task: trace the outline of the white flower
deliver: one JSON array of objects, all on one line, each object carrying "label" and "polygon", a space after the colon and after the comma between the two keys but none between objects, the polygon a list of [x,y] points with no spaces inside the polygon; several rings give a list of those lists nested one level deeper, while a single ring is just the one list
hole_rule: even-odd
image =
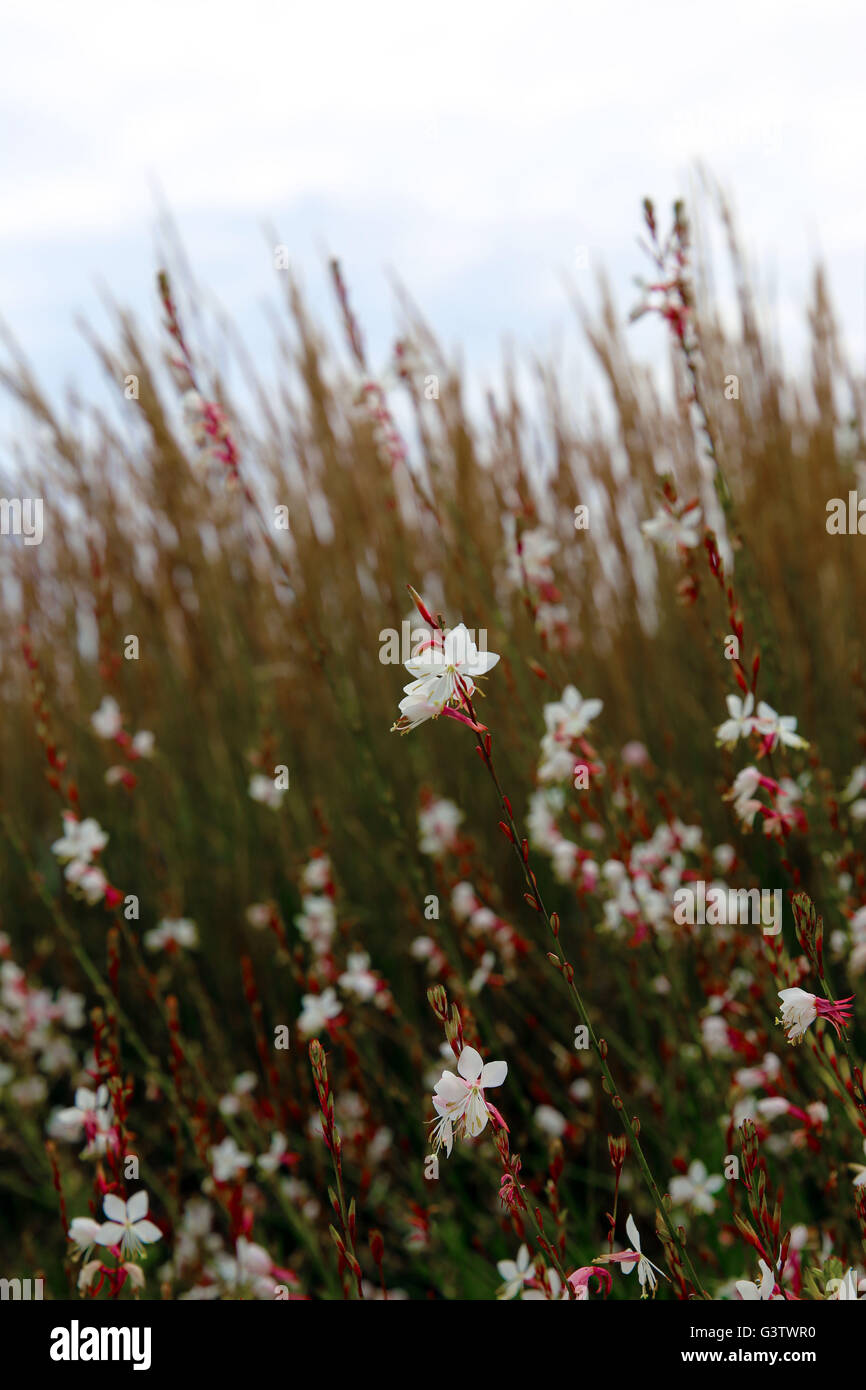
[{"label": "white flower", "polygon": [[186,918],[179,919],[162,919],[156,928],[146,933],[143,939],[145,947],[149,950],[154,951],[171,945],[192,948],[198,945],[198,934],[195,922]]},{"label": "white flower", "polygon": [[73,1241],[77,1248],[74,1257],[87,1254],[95,1243],[98,1243],[102,1224],[90,1218],[73,1218],[68,1233],[69,1238]]},{"label": "white flower", "polygon": [[476,994],[485,986],[496,965],[496,959],[494,951],[484,951],[480,963],[476,968],[468,982],[467,988],[469,993]]},{"label": "white flower", "polygon": [[[572,741],[582,736],[590,724],[603,709],[603,703],[597,699],[584,700],[577,688],[571,685],[565,688],[561,700],[547,704],[543,711],[546,729],[541,741],[541,758],[538,770],[538,780],[543,783],[571,780],[574,771],[575,755],[571,749]],[[536,817],[541,815],[540,803]],[[552,827],[554,835],[559,833]]]},{"label": "white flower", "polygon": [[464,921],[471,917],[480,904],[472,885],[464,879],[453,887],[451,898],[451,908],[458,920]]},{"label": "white flower", "polygon": [[302,1012],[298,1020],[298,1029],[302,1036],[309,1037],[325,1028],[329,1020],[336,1017],[341,1012],[341,1006],[333,987],[328,986],[321,994],[309,994],[302,996]]},{"label": "white flower", "polygon": [[516,536],[512,539],[507,578],[511,584],[522,588],[525,582],[537,585],[553,582],[554,576],[550,561],[558,548],[558,542],[546,531],[541,527],[521,533],[518,550]]},{"label": "white flower", "polygon": [[439,633],[425,650],[405,663],[406,669],[416,678],[404,688],[405,698],[399,704],[401,717],[396,726],[404,733],[429,718],[438,717],[446,706],[462,709],[464,705],[463,694],[471,698],[476,689],[474,679],[487,674],[499,661],[498,653],[480,652],[463,622],[443,636]]},{"label": "white flower", "polygon": [[549,790],[542,790],[532,793],[526,820],[530,842],[536,847],[551,854],[561,837],[556,821],[556,811],[560,808],[553,803],[558,792]]},{"label": "white flower", "polygon": [[260,1170],[267,1173],[275,1173],[282,1165],[283,1158],[287,1151],[287,1139],[282,1133],[276,1133],[272,1136],[268,1152],[257,1157],[256,1162]]},{"label": "white flower", "polygon": [[[773,1270],[767,1265],[763,1259],[759,1259],[759,1266],[762,1276],[760,1284],[749,1281],[736,1281],[736,1288],[743,1300],[750,1301],[769,1301],[774,1298],[773,1289],[776,1281]],[[777,1302],[780,1296],[775,1296]]]},{"label": "white flower", "polygon": [[437,798],[418,812],[419,846],[422,853],[434,856],[439,856],[454,847],[457,829],[463,818],[463,813],[453,801],[443,798]]},{"label": "white flower", "polygon": [[109,1193],[104,1196],[103,1209],[108,1221],[101,1226],[97,1243],[110,1247],[120,1244],[122,1255],[138,1256],[144,1245],[154,1243],[162,1238],[162,1233],[154,1223],[147,1219],[148,1205],[148,1193],[143,1188],[126,1202],[115,1194]]},{"label": "white flower", "polygon": [[303,888],[309,892],[318,893],[329,885],[331,874],[331,866],[329,856],[322,854],[310,860],[303,870],[301,882]]},{"label": "white flower", "polygon": [[750,1068],[743,1068],[736,1071],[734,1075],[734,1079],[737,1085],[747,1090],[762,1086],[777,1079],[781,1071],[781,1062],[775,1054],[767,1052],[764,1056],[760,1064]]},{"label": "white flower", "polygon": [[687,1205],[700,1212],[709,1213],[715,1209],[716,1203],[712,1195],[724,1185],[724,1178],[720,1175],[708,1176],[706,1167],[701,1160],[695,1160],[690,1164],[687,1175],[679,1175],[672,1178],[669,1189],[671,1199],[675,1205]]},{"label": "white flower", "polygon": [[552,1106],[546,1105],[541,1105],[536,1108],[533,1118],[535,1122],[546,1135],[555,1138],[561,1137],[565,1132],[568,1126],[566,1118]]},{"label": "white flower", "polygon": [[644,744],[637,740],[631,740],[622,747],[620,756],[627,766],[640,767],[645,765],[649,760],[649,754]]},{"label": "white flower", "polygon": [[63,989],[58,992],[56,1004],[61,1011],[60,1017],[65,1027],[74,1030],[84,1026],[85,1020],[85,999],[82,995]]},{"label": "white flower", "polygon": [[209,1154],[214,1178],[219,1182],[225,1182],[230,1181],[244,1172],[253,1160],[251,1155],[239,1150],[237,1143],[233,1137],[228,1136],[218,1145],[211,1148]]},{"label": "white flower", "polygon": [[563,738],[572,739],[582,736],[590,724],[603,710],[603,702],[595,698],[585,700],[573,685],[568,685],[564,691],[561,700],[545,705],[543,713],[547,731]]},{"label": "white flower", "polygon": [[126,1272],[133,1287],[140,1289],[144,1287],[145,1281],[145,1276],[143,1271],[139,1265],[130,1262],[126,1262],[121,1266]]},{"label": "white flower", "polygon": [[436,704],[430,699],[425,681],[419,679],[410,683],[404,687],[404,697],[399,703],[400,718],[393,727],[407,733],[429,719],[440,716],[445,705]]},{"label": "white flower", "polygon": [[81,1268],[77,1282],[77,1286],[80,1291],[84,1291],[89,1288],[93,1281],[100,1272],[102,1268],[102,1260],[93,1260],[84,1264]]},{"label": "white flower", "polygon": [[436,1149],[444,1143],[447,1154],[451,1153],[455,1128],[459,1136],[474,1138],[482,1133],[488,1122],[488,1112],[483,1089],[501,1085],[507,1077],[507,1064],[503,1061],[484,1063],[478,1051],[470,1046],[465,1046],[457,1062],[458,1075],[445,1070],[434,1088],[433,1105],[440,1118],[434,1125],[433,1142]]},{"label": "white flower", "polygon": [[628,1274],[637,1266],[638,1276],[642,1291],[641,1298],[647,1297],[647,1286],[652,1294],[657,1284],[656,1273],[664,1275],[641,1251],[640,1237],[633,1217],[630,1213],[626,1223],[626,1230],[633,1250],[638,1257],[633,1260],[620,1260],[623,1273]]},{"label": "white flower", "polygon": [[815,996],[798,988],[789,988],[778,992],[782,1001],[781,1021],[786,1030],[788,1041],[794,1043],[801,1040],[809,1026],[814,1022],[818,1015]]},{"label": "white flower", "polygon": [[102,850],[108,842],[108,836],[94,818],[88,818],[81,822],[72,812],[64,811],[62,815],[64,830],[63,836],[52,844],[52,851],[61,862],[75,860],[89,863],[94,854]]},{"label": "white flower", "polygon": [[757,706],[757,727],[759,732],[769,740],[770,752],[774,749],[778,743],[791,748],[805,748],[809,746],[808,742],[796,733],[797,719],[793,716],[780,716],[770,705],[762,701]]},{"label": "white flower", "polygon": [[665,508],[661,508],[654,517],[644,522],[641,529],[648,538],[657,543],[666,551],[671,551],[677,547],[694,548],[699,544],[702,519],[702,511],[700,507],[693,507],[680,516],[676,516]]},{"label": "white flower", "polygon": [[764,1097],[756,1103],[757,1113],[763,1118],[771,1121],[788,1113],[791,1109],[790,1102],[782,1096]]},{"label": "white flower", "polygon": [[333,901],[329,896],[323,894],[305,897],[302,901],[303,913],[295,917],[295,924],[301,936],[311,944],[315,953],[320,955],[327,953],[336,925],[336,913]]},{"label": "white flower", "polygon": [[556,639],[561,630],[568,627],[570,615],[566,605],[560,604],[539,603],[535,612],[535,629],[550,639]]},{"label": "white flower", "polygon": [[755,767],[750,766],[741,770],[737,775],[731,788],[724,796],[724,800],[733,800],[735,814],[746,825],[751,826],[755,815],[761,808],[761,803],[755,797],[755,793],[761,784],[761,775]]},{"label": "white flower", "polygon": [[258,1084],[258,1079],[255,1073],[251,1071],[245,1071],[236,1075],[232,1081],[231,1086],[231,1092],[237,1096],[242,1096],[250,1094],[255,1090]]},{"label": "white flower", "polygon": [[757,722],[754,713],[754,696],[750,691],[744,699],[736,695],[726,695],[726,703],[730,718],[716,729],[716,740],[718,744],[731,749],[740,738],[747,738],[756,730]]},{"label": "white flower", "polygon": [[91,717],[91,724],[98,736],[102,738],[111,739],[121,732],[123,727],[123,721],[117,701],[112,696],[105,696],[102,700],[100,707]]},{"label": "white flower", "polygon": [[377,991],[378,985],[377,977],[369,970],[370,958],[366,952],[355,952],[348,955],[347,970],[338,977],[338,984],[345,990],[356,995],[363,1001],[371,999]]},{"label": "white flower", "polygon": [[96,1092],[84,1087],[77,1088],[74,1097],[74,1106],[58,1111],[56,1118],[59,1123],[77,1135],[81,1130],[90,1128],[98,1132],[108,1131],[112,1124],[112,1111],[109,1101],[109,1093],[107,1085],[100,1085]]},{"label": "white flower", "polygon": [[[556,842],[551,851],[552,866],[554,875],[558,882],[564,883],[570,881],[578,865],[579,853],[578,846],[573,842],[563,837]],[[592,876],[592,861],[585,860],[582,867],[586,887],[592,888],[592,884],[585,881]]]},{"label": "white flower", "polygon": [[82,894],[90,905],[94,905],[104,898],[108,885],[108,880],[100,868],[83,860],[72,860],[65,869],[64,875],[68,882]]},{"label": "white flower", "polygon": [[497,1271],[505,1282],[497,1293],[497,1298],[504,1300],[511,1299],[521,1292],[526,1281],[533,1276],[533,1267],[528,1247],[524,1243],[519,1248],[516,1261],[504,1260],[497,1262]]},{"label": "white flower", "polygon": [[479,651],[465,624],[461,623],[435,640],[424,650],[404,663],[410,674],[427,683],[432,701],[442,705],[459,697],[458,679],[462,680],[469,694],[473,694],[474,686],[472,678],[484,676],[499,662],[499,656],[493,652]]},{"label": "white flower", "polygon": [[247,1240],[242,1235],[236,1243],[236,1261],[227,1261],[225,1266],[229,1282],[236,1287],[249,1285],[259,1299],[273,1299],[276,1286],[272,1273],[274,1266],[271,1257],[263,1247]]},{"label": "white flower", "polygon": [[568,1287],[563,1283],[557,1270],[549,1267],[544,1272],[541,1279],[542,1287],[537,1289],[526,1289],[521,1296],[521,1301],[564,1301],[570,1298]]},{"label": "white flower", "polygon": [[248,793],[252,799],[273,809],[279,809],[285,794],[285,788],[277,787],[274,779],[258,772],[250,778]]},{"label": "white flower", "polygon": [[569,744],[560,739],[556,734],[546,733],[541,741],[542,758],[538,768],[538,780],[543,783],[566,781],[572,779],[575,762],[575,755],[571,750]]},{"label": "white flower", "polygon": [[155,745],[155,736],[150,730],[140,730],[134,736],[131,743],[132,750],[140,757],[148,758],[152,756]]}]

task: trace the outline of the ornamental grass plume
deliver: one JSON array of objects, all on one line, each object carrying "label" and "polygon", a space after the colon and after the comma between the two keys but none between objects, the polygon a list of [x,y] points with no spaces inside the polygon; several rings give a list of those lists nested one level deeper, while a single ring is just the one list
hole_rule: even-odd
[{"label": "ornamental grass plume", "polygon": [[[116,398],[109,411],[51,399],[12,348],[0,374],[27,421],[20,452],[29,490],[47,500],[41,545],[0,537],[0,702],[0,1232],[5,1248],[32,1250],[52,1298],[116,1299],[785,1300],[860,1297],[865,1211],[862,975],[866,969],[866,699],[860,535],[839,532],[840,503],[866,484],[866,385],[837,340],[826,282],[817,272],[808,313],[813,352],[807,380],[787,368],[754,298],[730,213],[709,194],[704,215],[721,220],[735,268],[738,321],[722,314],[694,254],[685,206],[677,204],[668,232],[651,204],[643,210],[649,270],[636,310],[671,352],[652,372],[635,360],[624,308],[606,284],[580,319],[610,409],[591,409],[554,364],[538,366],[535,395],[510,369],[475,410],[473,384],[404,296],[389,360],[376,361],[350,303],[351,273],[328,267],[343,346],[311,314],[297,281],[280,269],[279,373],[263,380],[175,263],[158,276],[159,341],[121,312],[104,340],[87,333]],[[779,931],[761,919],[763,896],[779,892]]]}]

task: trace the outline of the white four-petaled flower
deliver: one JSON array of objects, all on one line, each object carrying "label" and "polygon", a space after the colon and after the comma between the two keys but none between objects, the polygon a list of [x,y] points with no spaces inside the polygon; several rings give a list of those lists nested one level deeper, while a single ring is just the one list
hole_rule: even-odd
[{"label": "white four-petaled flower", "polygon": [[465,1046],[457,1062],[458,1075],[444,1070],[434,1089],[433,1104],[440,1119],[434,1124],[433,1143],[437,1150],[443,1143],[450,1156],[455,1131],[459,1137],[476,1137],[482,1133],[488,1122],[488,1107],[484,1097],[484,1088],[499,1086],[506,1080],[507,1062],[501,1061],[484,1063],[478,1051],[470,1046]]},{"label": "white four-petaled flower", "polygon": [[726,748],[732,748],[740,738],[747,738],[756,730],[757,720],[754,714],[754,695],[750,692],[743,698],[736,695],[725,696],[729,717],[716,731],[716,742]]},{"label": "white four-petaled flower", "polygon": [[226,1136],[219,1145],[211,1148],[209,1155],[212,1167],[213,1175],[217,1182],[226,1182],[231,1181],[242,1174],[253,1161],[252,1155],[242,1152],[239,1148],[235,1139],[231,1136]]},{"label": "white four-petaled flower", "polygon": [[699,1212],[711,1213],[717,1205],[713,1196],[724,1184],[724,1178],[720,1175],[708,1175],[707,1168],[701,1160],[694,1160],[689,1167],[687,1175],[679,1175],[672,1178],[669,1188],[670,1195],[674,1204],[688,1206]]},{"label": "white four-petaled flower", "polygon": [[778,743],[785,747],[798,748],[805,748],[809,746],[807,741],[796,733],[797,718],[793,716],[780,716],[768,703],[761,701],[757,707],[757,729],[766,738],[769,751],[773,751]]},{"label": "white four-petaled flower", "polygon": [[92,817],[82,821],[71,812],[65,810],[62,814],[64,829],[63,836],[51,844],[52,851],[61,862],[79,861],[85,864],[90,862],[94,854],[102,850],[108,842],[108,835]]},{"label": "white four-petaled flower", "polygon": [[654,517],[642,523],[642,531],[651,540],[660,544],[663,549],[669,551],[679,546],[686,548],[695,548],[700,541],[702,518],[702,509],[696,506],[686,510],[679,516],[665,508],[661,508]]},{"label": "white four-petaled flower", "polygon": [[529,1250],[526,1244],[522,1244],[518,1251],[516,1261],[508,1260],[502,1260],[497,1263],[497,1269],[504,1282],[497,1294],[497,1298],[505,1300],[511,1299],[521,1292],[527,1280],[533,1277],[534,1269]]},{"label": "white four-petaled flower", "polygon": [[148,1205],[148,1193],[144,1188],[125,1201],[115,1194],[109,1193],[104,1196],[103,1209],[108,1221],[101,1226],[97,1242],[111,1248],[119,1244],[123,1255],[137,1257],[144,1245],[153,1243],[161,1239],[162,1233],[154,1223],[147,1219]]},{"label": "white four-petaled flower", "polygon": [[637,1258],[627,1258],[620,1261],[623,1273],[628,1274],[637,1266],[639,1282],[642,1290],[641,1297],[647,1297],[647,1288],[653,1294],[657,1283],[656,1273],[662,1274],[661,1270],[656,1266],[642,1253],[639,1233],[636,1226],[633,1215],[629,1214],[626,1224],[626,1229],[634,1253]]},{"label": "white four-petaled flower", "polygon": [[318,1032],[341,1012],[341,1006],[333,987],[329,986],[319,994],[309,994],[302,996],[302,1012],[298,1020],[298,1030],[305,1037],[309,1037]]}]

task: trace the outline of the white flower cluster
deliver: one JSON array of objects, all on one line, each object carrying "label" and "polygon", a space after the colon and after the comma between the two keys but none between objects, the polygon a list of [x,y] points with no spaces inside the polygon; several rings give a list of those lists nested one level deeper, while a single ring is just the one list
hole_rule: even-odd
[{"label": "white flower cluster", "polygon": [[637,932],[650,926],[655,933],[664,936],[673,926],[673,896],[684,881],[688,854],[699,855],[703,848],[702,827],[686,825],[675,817],[670,823],[659,823],[648,840],[634,843],[624,859],[609,859],[600,866],[601,894],[607,894],[603,907],[605,928],[615,933],[630,929]]},{"label": "white flower cluster", "polygon": [[755,706],[754,695],[750,692],[743,697],[738,695],[727,695],[726,700],[729,716],[716,731],[716,742],[727,749],[733,748],[740,739],[758,735],[765,750],[770,753],[778,746],[799,749],[807,748],[809,743],[796,732],[797,720],[795,716],[780,716],[767,702],[761,701]]},{"label": "white flower cluster", "polygon": [[0,1092],[7,1089],[12,1099],[20,1105],[38,1104],[46,1098],[48,1088],[43,1076],[54,1076],[74,1070],[77,1065],[77,1056],[65,1034],[65,1030],[77,1030],[85,1025],[84,997],[62,988],[54,993],[29,981],[24,971],[11,959],[9,937],[0,932],[0,1038],[11,1061],[0,1063]]},{"label": "white flower cluster", "polygon": [[337,923],[330,859],[326,854],[318,854],[309,860],[301,875],[301,913],[295,916],[294,923],[302,939],[308,943],[316,957],[321,958],[330,955],[332,943]]},{"label": "white flower cluster", "polygon": [[72,812],[65,810],[62,814],[64,834],[50,846],[56,857],[66,865],[64,875],[70,886],[78,891],[90,905],[94,905],[103,899],[109,885],[106,876],[94,861],[95,856],[108,844],[108,835],[94,818],[87,818],[82,821]]},{"label": "white flower cluster", "polygon": [[486,938],[498,951],[504,963],[513,964],[518,955],[517,936],[512,926],[483,903],[469,882],[461,880],[452,890],[451,905],[454,916],[458,923],[467,925],[470,935]]},{"label": "white flower cluster", "polygon": [[563,782],[573,777],[575,761],[573,744],[585,734],[590,724],[603,710],[603,702],[597,699],[584,700],[577,688],[570,685],[565,688],[561,700],[547,704],[544,708],[545,733],[541,743],[541,758],[538,769],[538,779],[542,784]]},{"label": "white flower cluster", "polygon": [[[134,758],[148,758],[153,755],[155,744],[155,735],[147,729],[138,731],[132,738],[125,734],[123,717],[117,701],[111,696],[105,695],[98,709],[91,715],[91,725],[98,736],[103,739],[116,741],[129,749]],[[118,781],[126,769],[114,767],[108,770],[105,780],[110,783]]]}]

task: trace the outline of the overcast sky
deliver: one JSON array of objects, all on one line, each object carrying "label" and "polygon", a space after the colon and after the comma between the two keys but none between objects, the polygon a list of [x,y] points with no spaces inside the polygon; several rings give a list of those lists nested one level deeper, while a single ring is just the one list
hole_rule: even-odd
[{"label": "overcast sky", "polygon": [[[314,297],[324,300],[323,249],[339,254],[378,361],[390,342],[392,271],[404,281],[443,338],[481,372],[493,366],[504,338],[534,348],[548,346],[571,318],[562,278],[570,274],[591,293],[591,275],[575,270],[575,247],[588,246],[590,266],[606,264],[625,312],[633,300],[630,278],[642,268],[635,242],[645,192],[666,208],[699,156],[731,192],[754,264],[772,297],[785,342],[802,348],[802,305],[816,256],[824,257],[850,349],[864,360],[864,45],[866,22],[855,0],[822,0],[821,6],[769,0],[723,3],[489,3],[485,0],[298,4],[294,0],[123,5],[83,0],[40,0],[40,5],[6,3],[0,23],[3,80],[0,95],[0,312],[51,385],[92,379],[72,321],[77,311],[100,317],[98,284],[153,319],[154,230],[160,198],[172,209],[198,277],[239,320],[252,347],[264,342],[262,303],[272,292],[273,268],[263,228],[273,224]],[[638,348],[652,341],[642,324]]]}]

